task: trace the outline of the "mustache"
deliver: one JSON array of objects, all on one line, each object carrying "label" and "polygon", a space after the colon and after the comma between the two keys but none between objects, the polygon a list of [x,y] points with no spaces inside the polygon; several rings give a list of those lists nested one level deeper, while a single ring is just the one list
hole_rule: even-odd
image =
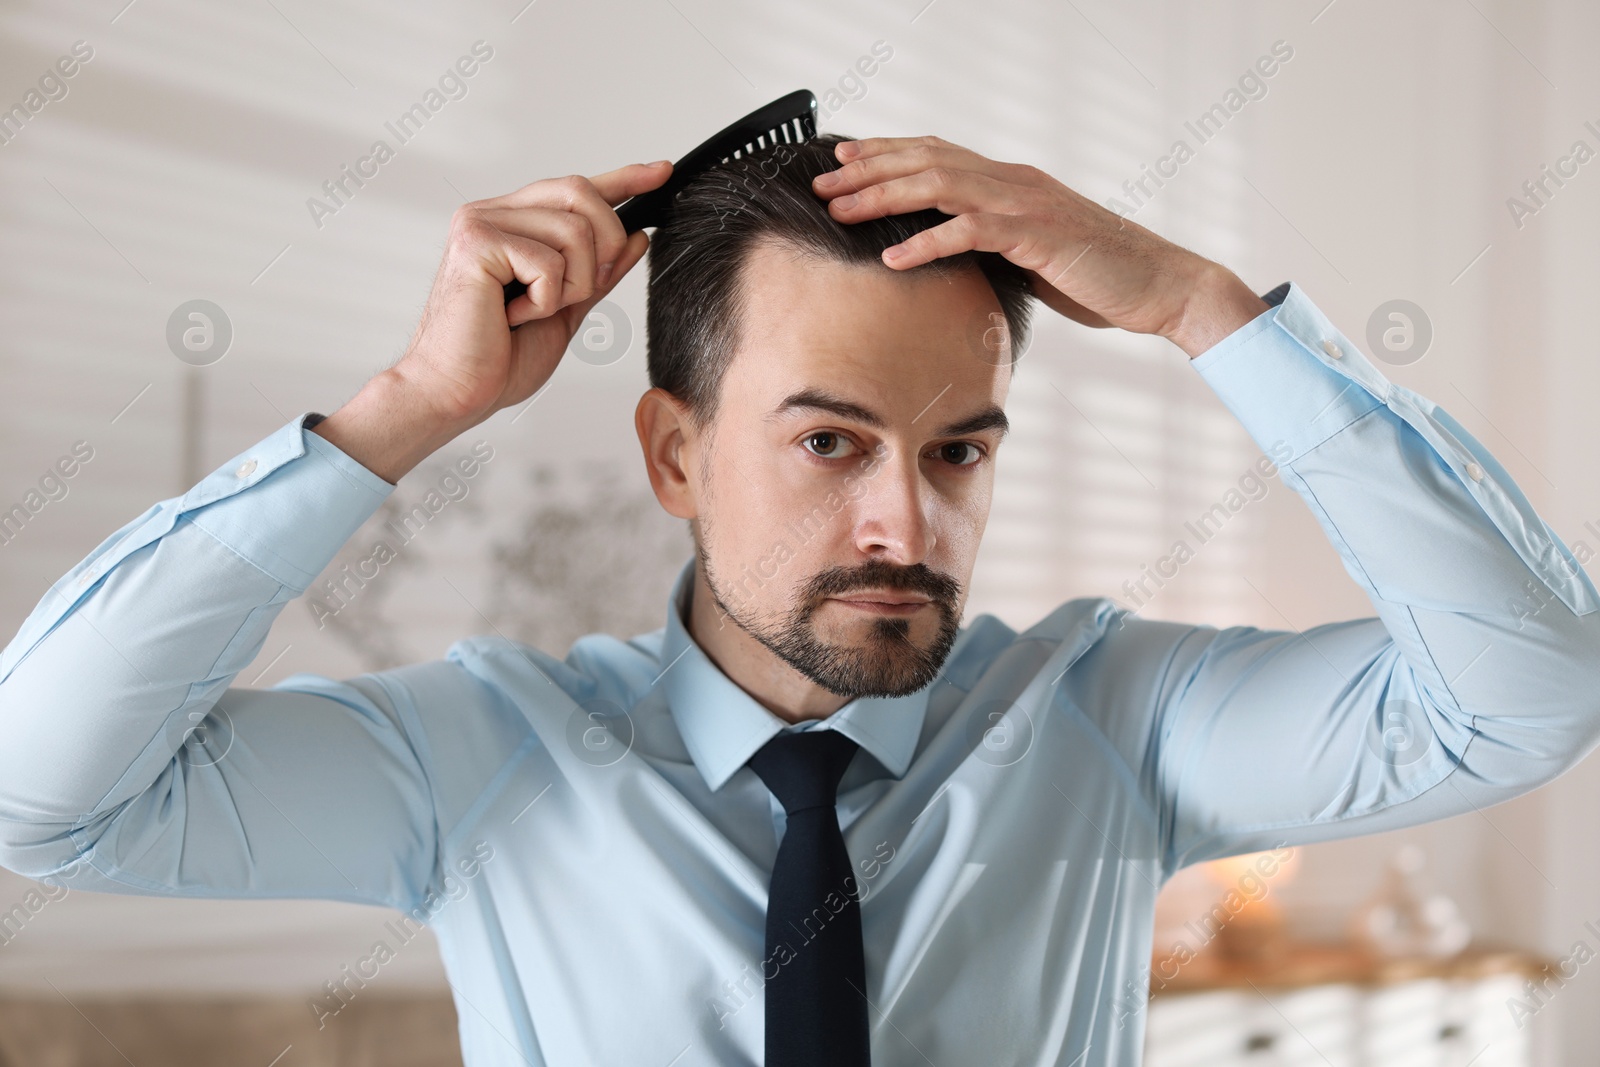
[{"label": "mustache", "polygon": [[959,582],[920,563],[904,567],[874,559],[856,568],[834,567],[819,573],[807,583],[806,598],[813,601],[871,589],[882,589],[920,593],[941,604],[953,604],[962,590]]}]

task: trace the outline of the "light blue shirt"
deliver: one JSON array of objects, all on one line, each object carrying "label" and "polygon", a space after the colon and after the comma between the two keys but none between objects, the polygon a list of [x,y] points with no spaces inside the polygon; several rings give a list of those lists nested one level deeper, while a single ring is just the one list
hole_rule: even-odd
[{"label": "light blue shirt", "polygon": [[0,658],[0,865],[53,886],[191,897],[312,897],[381,904],[409,913],[307,1008],[325,1020],[382,974],[383,962],[427,920],[439,937],[468,1066],[755,1065],[762,1059],[765,890],[785,818],[746,760],[780,729],[837,729],[861,745],[842,784],[838,815],[860,880],[874,1065],[1134,1064],[1140,1059],[1155,896],[1176,869],[1201,860],[1408,826],[1498,803],[1539,786],[1577,763],[1600,738],[1600,618],[1595,586],[1492,455],[1440,407],[1386,379],[1295,285],[1286,297],[1191,363],[1306,501],[1378,615],[1295,632],[1150,621],[1103,598],[1072,598],[1020,633],[986,614],[965,625],[937,681],[911,697],[854,699],[826,719],[789,727],[725,677],[688,635],[682,616],[694,572],[684,565],[660,629],[628,639],[588,635],[563,660],[495,636],[459,640],[443,659],[342,680],[300,673],[268,689],[229,688],[285,604],[302,593],[394,488],[295,419],[176,498],[160,502],[116,532],[50,588]]}]

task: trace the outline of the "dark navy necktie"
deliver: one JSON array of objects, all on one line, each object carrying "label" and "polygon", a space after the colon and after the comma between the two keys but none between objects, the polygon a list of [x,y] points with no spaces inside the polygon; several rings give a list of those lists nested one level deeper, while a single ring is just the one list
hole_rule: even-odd
[{"label": "dark navy necktie", "polygon": [[864,954],[858,887],[840,828],[836,807],[838,785],[858,745],[834,729],[779,733],[750,758],[749,764],[786,810],[786,825],[772,871],[766,918],[766,959],[779,969],[765,984],[765,1067],[868,1067],[870,1061]]}]

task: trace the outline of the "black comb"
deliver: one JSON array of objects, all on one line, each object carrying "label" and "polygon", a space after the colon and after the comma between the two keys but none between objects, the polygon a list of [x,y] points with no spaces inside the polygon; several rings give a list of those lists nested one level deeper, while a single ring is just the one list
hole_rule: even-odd
[{"label": "black comb", "polygon": [[[817,99],[810,90],[800,89],[781,97],[742,117],[699,145],[675,163],[670,178],[659,187],[630,198],[615,209],[628,235],[646,227],[660,227],[674,198],[691,179],[715,166],[779,144],[800,144],[817,135]],[[504,286],[506,304],[527,291],[526,284],[516,279]]]}]

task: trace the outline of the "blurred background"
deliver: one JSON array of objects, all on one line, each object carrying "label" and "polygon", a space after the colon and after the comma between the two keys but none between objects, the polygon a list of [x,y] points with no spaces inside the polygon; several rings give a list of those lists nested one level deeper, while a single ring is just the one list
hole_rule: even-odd
[{"label": "blurred background", "polygon": [[[1259,292],[1291,279],[1392,379],[1439,403],[1492,451],[1581,561],[1600,548],[1593,399],[1600,376],[1592,313],[1600,231],[1600,8],[1580,0],[1066,0],[827,0],[792,6],[705,0],[473,0],[448,4],[191,0],[4,1],[0,34],[0,513],[0,632],[9,640],[49,585],[116,528],[306,411],[331,412],[399,355],[417,323],[455,206],[549,177],[680,155],[724,123],[796,87],[819,95],[822,130],[854,136],[936,134],[996,159],[1035,164],[1079,192],[1234,270]],[[1216,903],[1254,877],[1243,867],[1186,871],[1167,890],[1155,945],[1177,978],[1152,1002],[1150,1063],[1591,1064],[1600,1029],[1600,870],[1600,765],[1593,760],[1518,801],[1409,831],[1299,849],[1223,915]],[[1084,329],[1041,308],[1007,406],[1013,423],[967,608],[1024,628],[1070,597],[1107,595],[1151,618],[1295,629],[1374,613],[1301,500],[1274,478],[1251,477],[1261,453],[1175,347],[1157,339]],[[308,596],[285,607],[261,655],[234,684],[264,686],[305,670],[340,677],[442,655],[456,637],[493,630],[559,654],[581,633],[655,630],[689,538],[650,496],[632,426],[633,402],[645,388],[643,269],[622,281],[590,346],[526,406],[501,412],[406,476],[372,528],[417,504],[480,439],[494,456],[395,562],[348,604]],[[209,1063],[221,1059],[264,1064],[456,1062],[453,1015],[434,943],[419,937],[349,1013],[318,1032],[306,1002],[371,945],[390,913],[341,903],[180,901],[53,891],[0,871],[0,1064]],[[1152,598],[1130,585],[1185,535],[1185,523],[1229,499],[1227,521]],[[1377,937],[1388,965],[1340,963],[1357,926]],[[1500,955],[1452,956],[1464,932]],[[363,530],[327,576],[371,550]],[[71,479],[50,476],[65,456],[80,460]]]}]

